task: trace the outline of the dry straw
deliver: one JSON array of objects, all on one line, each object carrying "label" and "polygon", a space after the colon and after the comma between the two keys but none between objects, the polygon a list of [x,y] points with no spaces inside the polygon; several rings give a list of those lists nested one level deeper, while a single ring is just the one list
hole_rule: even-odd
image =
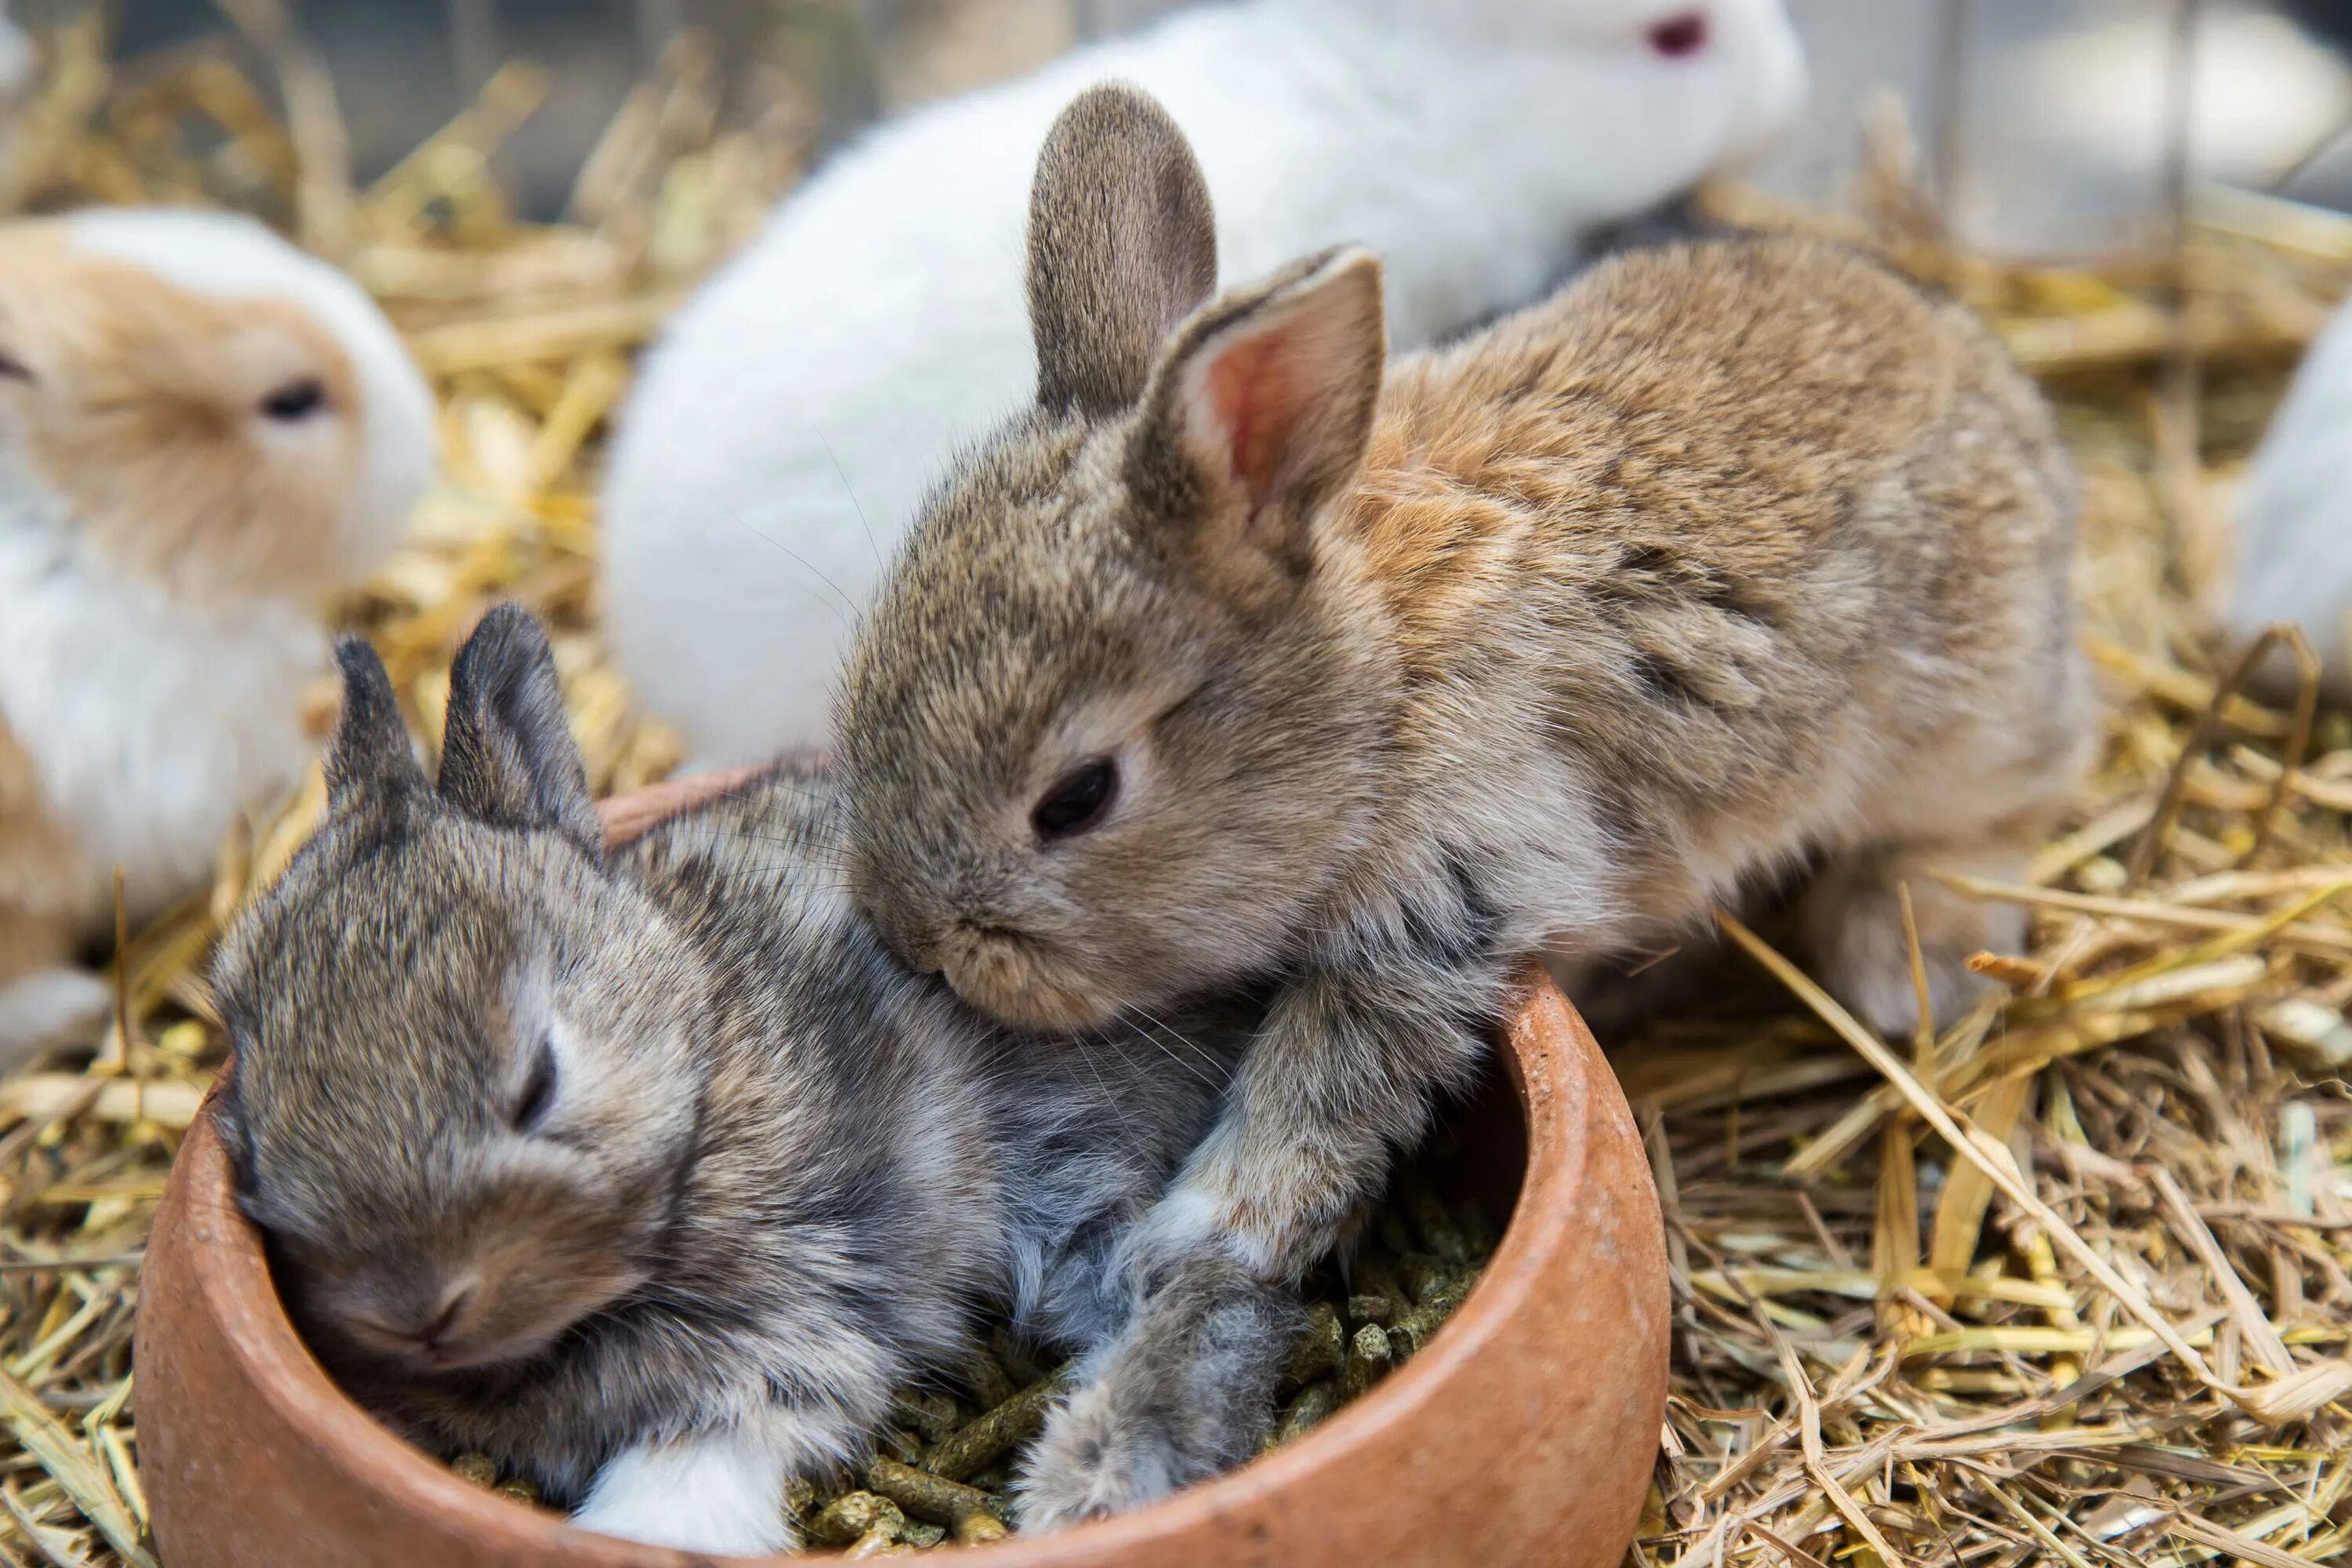
[{"label": "dry straw", "polygon": [[[1891,152],[1873,160],[1846,230],[1983,308],[2056,397],[2084,479],[2084,633],[2109,694],[2103,761],[2071,821],[2016,886],[1954,885],[2033,912],[2032,952],[1982,965],[2000,995],[1934,1039],[1875,1040],[1748,928],[1728,921],[1728,962],[1758,980],[1751,998],[1661,1021],[1618,1054],[1667,1206],[1675,1314],[1674,1394],[1638,1559],[1655,1564],[2320,1563],[2352,1543],[2352,1115],[2341,1073],[2352,1055],[2352,721],[2250,701],[2203,632],[2234,477],[2292,362],[2352,282],[2352,223],[2255,195],[2200,197],[2183,247],[2094,268],[1992,265],[1952,251]],[[331,83],[272,0],[237,0],[238,38],[118,71],[93,21],[59,34],[42,95],[0,140],[0,213],[94,200],[205,202],[259,211],[350,268],[384,301],[437,383],[450,478],[400,555],[334,614],[375,639],[422,728],[436,723],[450,653],[488,601],[509,595],[548,616],[596,786],[627,789],[675,765],[673,743],[634,716],[594,643],[593,465],[635,351],[677,298],[798,177],[814,100],[789,75],[755,72],[747,101],[724,118],[709,49],[682,38],[588,158],[564,222],[518,222],[491,172],[498,143],[532,111],[547,83],[520,65],[373,187],[352,185]],[[0,1563],[147,1563],[128,1352],[140,1255],[170,1157],[221,1057],[200,970],[217,923],[281,866],[320,809],[317,782],[223,847],[214,889],[130,939],[118,969],[121,1020],[96,1047],[0,1088]],[[802,1499],[817,1533],[867,1545],[992,1533],[994,1510],[951,1478],[975,1411],[910,1395],[898,1446],[844,1496]],[[1359,1297],[1319,1312],[1286,1424],[1301,1430],[1429,1331],[1423,1302],[1459,1297],[1452,1277],[1358,1276]],[[1400,1276],[1440,1246],[1409,1203],[1396,1220]],[[1725,192],[1725,215],[1772,225],[1819,221]],[[1010,1378],[976,1403],[1024,1402]]]}]

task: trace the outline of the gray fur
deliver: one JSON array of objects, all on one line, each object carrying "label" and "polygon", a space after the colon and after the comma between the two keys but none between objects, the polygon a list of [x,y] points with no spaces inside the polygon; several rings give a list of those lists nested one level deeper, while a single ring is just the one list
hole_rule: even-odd
[{"label": "gray fur", "polygon": [[[1038,1342],[1086,1353],[1129,1329],[1134,1298],[1113,1269],[1118,1243],[1213,1115],[1249,1015],[1227,1006],[1061,1040],[1046,1050],[1012,1037],[893,959],[851,907],[839,879],[839,808],[822,769],[783,764],[605,859],[580,833],[585,795],[541,633],[518,610],[487,620],[456,667],[440,791],[425,793],[373,654],[345,647],[349,705],[332,765],[341,786],[320,832],[227,936],[214,979],[237,1064],[219,1110],[247,1211],[267,1234],[289,1304],[323,1361],[369,1406],[427,1447],[488,1452],[569,1503],[623,1450],[732,1429],[788,1429],[781,1464],[817,1470],[865,1452],[897,1388],[955,1371],[991,1308]],[[1280,1292],[1223,1289],[1223,1315],[1203,1321],[1182,1268],[1143,1310],[1151,1341],[1233,1328],[1207,1406],[1169,1413],[1194,1436],[1192,1477],[1240,1455],[1265,1419],[1296,1307]],[[447,1339],[471,1365],[441,1368],[381,1330],[427,1328],[463,1276],[476,1280]],[[548,1119],[529,1135],[507,1124],[551,1026],[564,1046]]]}]

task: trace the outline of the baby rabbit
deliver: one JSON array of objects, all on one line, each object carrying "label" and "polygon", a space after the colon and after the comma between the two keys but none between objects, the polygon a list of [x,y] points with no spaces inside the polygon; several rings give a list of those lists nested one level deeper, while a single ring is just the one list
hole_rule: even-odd
[{"label": "baby rabbit", "polygon": [[2067,796],[2088,727],[2067,589],[2073,484],[2044,404],[1969,315],[1859,255],[1811,239],[1741,239],[1633,253],[1600,264],[1554,300],[1452,347],[1385,365],[1381,263],[1361,249],[1324,253],[1204,304],[1215,229],[1175,122],[1133,89],[1103,88],[1076,101],[1048,139],[1034,190],[1029,292],[1043,370],[1037,403],[971,457],[919,523],[858,639],[839,729],[854,894],[899,955],[1012,1024],[1066,1032],[1260,976],[1278,987],[1218,1123],[1132,1244],[1139,1277],[1205,1243],[1273,1280],[1309,1267],[1423,1127],[1433,1095],[1468,1073],[1514,967],[1538,952],[1576,964],[1692,930],[1716,901],[1808,856],[1825,859],[1809,920],[1829,980],[1880,1027],[1908,1028],[1915,1010],[1896,889],[1910,883],[1937,1006],[1967,994],[1970,953],[2018,939],[2016,922],[1945,892],[1929,866],[2012,873]]},{"label": "baby rabbit", "polygon": [[1245,278],[1320,246],[1361,241],[1385,254],[1391,331],[1410,345],[1434,340],[1534,298],[1558,279],[1592,231],[1652,208],[1727,161],[1758,150],[1793,115],[1805,89],[1803,58],[1780,0],[1243,0],[1187,10],[1141,36],[1089,47],[1027,79],[932,109],[876,132],[787,201],[766,233],[677,316],[621,421],[604,501],[606,588],[616,661],[647,709],[678,724],[701,763],[739,763],[825,742],[831,697],[856,623],[918,505],[953,454],[1032,395],[1038,367],[1012,301],[1021,279],[1023,194],[1034,151],[1058,110],[1087,83],[1129,78],[1161,97],[1197,142],[1222,212],[1228,262]]},{"label": "baby rabbit", "polygon": [[134,916],[197,886],[238,814],[294,783],[310,754],[298,721],[300,687],[326,665],[317,601],[362,576],[396,540],[433,470],[431,397],[388,322],[353,283],[245,219],[189,212],[99,210],[0,227],[0,1070],[103,1008],[107,988],[70,963],[85,931],[110,911],[113,868],[121,868]]},{"label": "baby rabbit", "polygon": [[899,968],[851,908],[839,879],[836,808],[824,773],[785,764],[608,858],[538,624],[510,606],[488,616],[456,661],[437,788],[415,763],[381,665],[362,642],[342,644],[345,706],[328,759],[331,803],[321,830],[226,938],[214,981],[236,1060],[218,1111],[246,1211],[266,1232],[291,1310],[345,1386],[422,1444],[486,1452],[530,1475],[590,1529],[697,1550],[752,1552],[790,1546],[783,1484],[857,1458],[910,1380],[953,1368],[974,1343],[979,1306],[996,1302],[1039,1339],[1095,1354],[1081,1374],[1159,1402],[1179,1480],[1236,1462],[1252,1450],[1301,1315],[1295,1301],[1206,1254],[1132,1318],[1111,1250],[1212,1119],[1248,1017],[1194,1013],[1168,1028],[1113,1027],[1039,1051],[1009,1040],[941,986]]},{"label": "baby rabbit", "polygon": [[[2339,311],[2306,356],[2257,454],[2240,509],[2237,563],[2227,613],[2231,631],[2249,642],[2275,622],[2298,624],[2323,663],[2325,693],[2336,702],[2352,702],[2352,310]],[[2267,674],[2274,689],[2285,663],[2278,659]]]}]

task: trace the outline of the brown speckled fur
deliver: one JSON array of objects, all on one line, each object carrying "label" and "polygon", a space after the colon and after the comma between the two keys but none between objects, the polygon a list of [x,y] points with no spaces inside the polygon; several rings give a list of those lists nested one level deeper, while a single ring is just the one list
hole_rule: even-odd
[{"label": "brown speckled fur", "polygon": [[[1924,879],[1930,865],[2013,869],[2072,786],[2088,695],[2068,605],[2074,486],[2043,404],[1977,321],[1857,253],[1805,238],[1733,238],[1630,253],[1602,263],[1551,300],[1445,350],[1382,367],[1378,261],[1343,250],[1202,306],[1139,376],[1124,348],[1162,309],[1160,290],[1117,307],[1125,255],[1059,256],[1032,279],[1085,276],[1091,311],[1057,310],[1056,362],[1093,361],[1126,399],[1106,415],[1039,406],[971,456],[919,522],[861,635],[839,716],[855,891],[891,943],[988,1011],[1030,1027],[1068,1029],[1250,978],[1279,985],[1223,1118],[1131,1246],[1139,1280],[1214,1243],[1265,1278],[1291,1278],[1323,1253],[1477,1055],[1514,967],[1540,953],[1572,971],[1703,926],[1710,906],[1808,862],[1826,863],[1805,915],[1826,980],[1880,1026],[1907,1029],[1916,1005],[1895,900],[1911,884],[1939,1009],[1969,994],[1969,954],[2020,932]],[[1181,134],[1139,93],[1108,87],[1066,113],[1041,159],[1040,207],[1172,155]],[[1109,805],[1079,832],[1049,836],[1031,815],[1064,782],[1108,761],[1118,777]],[[1094,1407],[1091,1442],[1046,1440],[1069,1497],[1116,1495],[1078,1457],[1113,1452],[1120,1413]],[[1215,242],[1204,206],[1180,226],[1166,277],[1196,278]],[[1034,247],[1066,243],[1041,209]],[[1150,143],[1102,158],[1105,136]]]}]

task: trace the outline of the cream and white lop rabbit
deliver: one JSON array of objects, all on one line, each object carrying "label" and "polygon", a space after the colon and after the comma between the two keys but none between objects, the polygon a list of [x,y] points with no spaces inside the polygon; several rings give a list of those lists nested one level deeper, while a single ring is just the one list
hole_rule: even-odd
[{"label": "cream and white lop rabbit", "polygon": [[199,886],[238,815],[293,784],[310,753],[298,713],[302,686],[327,665],[318,601],[363,574],[395,542],[434,470],[431,396],[389,323],[354,283],[248,220],[187,211],[98,210],[0,226],[0,1068],[14,1063],[103,1009],[107,988],[73,963],[79,942],[109,915],[117,867],[134,916]]}]

